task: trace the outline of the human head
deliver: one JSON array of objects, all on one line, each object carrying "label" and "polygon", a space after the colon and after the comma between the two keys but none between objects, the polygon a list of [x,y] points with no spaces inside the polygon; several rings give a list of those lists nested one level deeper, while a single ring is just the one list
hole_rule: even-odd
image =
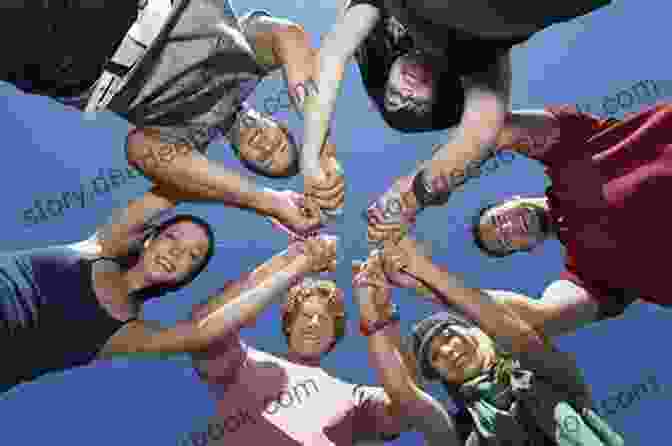
[{"label": "human head", "polygon": [[455,125],[462,113],[464,98],[464,91],[459,77],[449,70],[445,58],[413,49],[398,50],[389,61],[376,57],[376,54],[368,54],[370,68],[362,76],[370,98],[387,124],[398,131],[409,133],[443,130]]},{"label": "human head", "polygon": [[230,145],[236,156],[246,168],[252,171],[256,174],[271,178],[283,178],[295,176],[299,171],[299,152],[295,140],[286,126],[269,115],[260,113],[244,104],[241,109],[229,135]]},{"label": "human head", "polygon": [[176,291],[192,282],[206,267],[214,253],[215,243],[214,234],[209,224],[200,218],[192,215],[184,214],[178,214],[150,228],[144,237],[137,253],[137,259],[132,268],[141,270],[145,280],[150,285],[132,293],[137,300],[142,301],[152,298],[161,296],[169,292]]},{"label": "human head", "polygon": [[331,351],[335,346],[345,336],[346,318],[343,293],[332,280],[318,280],[307,278],[300,283],[294,286],[289,290],[287,299],[282,311],[282,329],[287,341],[289,350],[299,356],[307,358],[317,358]]},{"label": "human head", "polygon": [[421,377],[429,381],[441,380],[449,388],[455,388],[484,371],[493,361],[495,357],[495,348],[493,340],[488,336],[473,322],[456,312],[447,311],[432,315],[416,324],[413,328],[407,344],[415,356],[417,369]]},{"label": "human head", "polygon": [[483,253],[491,257],[505,257],[517,252],[529,252],[548,238],[552,231],[551,217],[543,199],[526,199],[518,197],[485,207],[478,213],[472,225],[472,232],[475,243]]}]

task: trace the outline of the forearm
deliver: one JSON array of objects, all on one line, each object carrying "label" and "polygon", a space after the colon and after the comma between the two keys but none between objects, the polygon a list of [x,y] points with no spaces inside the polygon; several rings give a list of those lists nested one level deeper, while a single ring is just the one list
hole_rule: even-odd
[{"label": "forearm", "polygon": [[301,161],[304,174],[315,177],[321,177],[320,162],[320,151],[326,140],[330,124],[346,66],[358,47],[368,34],[379,18],[380,12],[375,8],[368,5],[358,5],[349,9],[342,14],[332,29],[324,38],[319,52],[317,90],[315,95],[306,97],[303,108],[304,112],[304,142]]},{"label": "forearm", "polygon": [[188,143],[170,143],[162,141],[159,132],[155,129],[134,129],[127,138],[127,155],[129,163],[140,169],[146,176],[156,184],[153,192],[174,203],[187,202],[221,202],[244,209],[251,209],[265,215],[274,215],[273,211],[276,205],[271,192],[259,186],[252,178],[242,175],[215,162],[209,160]]},{"label": "forearm", "polygon": [[[415,383],[414,374],[409,369],[412,365],[405,362],[401,352],[401,338],[399,324],[392,324],[369,336],[369,349],[372,366],[376,369],[379,379],[391,401],[392,413],[396,416],[403,417],[405,422],[412,424],[419,433],[423,434],[426,444],[430,446],[447,445],[458,445],[458,438],[456,429],[452,419],[440,403],[420,389]],[[373,305],[369,296],[370,288],[355,288],[355,292],[359,301],[361,316],[368,320],[374,320],[385,317],[386,308],[379,308]]]},{"label": "forearm", "polygon": [[466,93],[464,111],[459,126],[453,129],[448,141],[435,150],[432,160],[427,170],[427,183],[438,193],[448,194],[463,185],[468,179],[480,176],[478,173],[483,163],[494,155],[498,136],[504,126],[509,111],[511,72],[509,54],[502,56],[486,71],[464,79]]},{"label": "forearm", "polygon": [[[292,262],[298,259],[290,257],[286,251],[283,251],[258,267],[249,274],[245,275],[226,288],[218,295],[212,297],[208,300],[207,305],[206,314],[216,310],[223,306],[238,299],[242,293],[257,287],[277,273],[291,266]],[[241,325],[246,325],[255,319],[242,318]]]},{"label": "forearm", "polygon": [[242,175],[234,171],[210,162],[208,168],[201,174],[187,175],[182,182],[178,177],[172,177],[170,184],[165,183],[163,179],[157,182],[156,192],[177,203],[185,202],[224,203],[229,206],[241,209],[253,211],[262,215],[276,216],[278,212],[278,203],[276,203],[274,195],[275,191],[269,188],[260,186],[254,179],[246,175]]},{"label": "forearm", "polygon": [[[372,334],[368,338],[369,354],[371,365],[375,369],[381,384],[397,409],[416,400],[417,396],[416,387],[413,381],[413,376],[407,368],[400,353],[401,337],[398,323],[393,323]],[[392,309],[390,305],[375,305],[372,298],[373,289],[366,287],[354,287],[353,291],[358,302],[362,320],[371,323],[376,321],[389,319]]]},{"label": "forearm", "polygon": [[414,270],[409,272],[427,284],[431,289],[445,300],[446,305],[457,307],[469,317],[477,321],[482,329],[492,337],[502,341],[514,352],[529,351],[544,348],[543,337],[530,324],[525,321],[507,305],[500,304],[488,294],[479,289],[466,287],[461,279],[454,275],[437,267],[429,259],[423,258],[415,262]]},{"label": "forearm", "polygon": [[272,303],[280,302],[285,297],[285,293],[308,271],[308,258],[302,255],[298,257],[285,268],[271,275],[263,280],[255,287],[244,291],[236,298],[231,300],[206,316],[198,321],[198,325],[208,339],[216,339],[235,329],[239,329],[247,321],[253,320]]}]

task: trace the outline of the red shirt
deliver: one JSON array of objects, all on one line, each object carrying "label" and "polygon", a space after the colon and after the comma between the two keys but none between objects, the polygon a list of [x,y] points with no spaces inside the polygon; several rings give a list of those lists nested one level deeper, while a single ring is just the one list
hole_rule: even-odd
[{"label": "red shirt", "polygon": [[672,252],[672,240],[666,223],[672,194],[672,104],[662,104],[631,115],[622,121],[605,120],[590,114],[578,112],[575,107],[552,107],[548,109],[558,120],[560,130],[559,138],[535,158],[544,163],[552,185],[547,191],[551,213],[559,229],[558,237],[566,249],[566,270],[561,277],[584,287],[599,301],[614,300],[614,295],[625,290],[637,293],[639,298],[662,305],[672,305],[669,277],[670,269],[666,255]]}]

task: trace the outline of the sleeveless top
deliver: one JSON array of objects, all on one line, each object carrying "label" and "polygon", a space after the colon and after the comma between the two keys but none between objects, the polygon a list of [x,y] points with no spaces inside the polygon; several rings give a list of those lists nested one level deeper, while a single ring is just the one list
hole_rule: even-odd
[{"label": "sleeveless top", "polygon": [[23,381],[31,381],[49,372],[66,370],[91,363],[112,335],[133,318],[126,321],[115,320],[100,304],[95,295],[92,279],[92,261],[83,257],[81,253],[68,247],[50,247],[0,255],[0,345],[4,345],[6,354],[0,372],[0,392],[6,391]]}]

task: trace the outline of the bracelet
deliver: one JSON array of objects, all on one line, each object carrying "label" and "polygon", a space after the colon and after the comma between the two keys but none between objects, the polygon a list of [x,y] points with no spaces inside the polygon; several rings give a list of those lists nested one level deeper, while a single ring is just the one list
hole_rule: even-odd
[{"label": "bracelet", "polygon": [[360,332],[363,336],[368,337],[375,333],[392,324],[400,321],[400,315],[397,306],[392,304],[393,311],[388,319],[378,320],[372,323],[367,323],[364,319],[360,319]]},{"label": "bracelet", "polygon": [[428,182],[426,177],[428,172],[427,169],[421,169],[416,175],[413,180],[412,189],[417,201],[421,208],[426,208],[427,206],[440,205],[446,203],[451,191],[439,192],[434,191]]}]

